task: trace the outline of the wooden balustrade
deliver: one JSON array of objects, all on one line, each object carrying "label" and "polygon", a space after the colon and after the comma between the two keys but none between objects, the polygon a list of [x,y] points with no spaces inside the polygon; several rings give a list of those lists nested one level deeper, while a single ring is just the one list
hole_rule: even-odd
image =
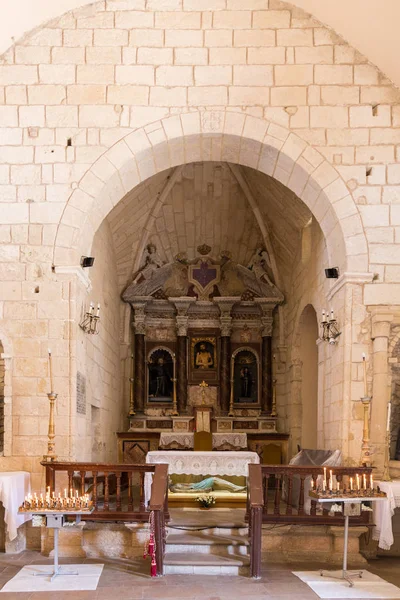
[{"label": "wooden balustrade", "polygon": [[[149,521],[149,510],[145,505],[145,473],[154,473],[152,490],[157,483],[157,489],[162,489],[165,474],[157,469],[158,465],[119,464],[75,462],[41,462],[46,470],[46,487],[50,487],[51,492],[56,491],[62,493],[63,489],[56,490],[56,473],[63,473],[65,478],[63,487],[77,491],[81,495],[89,492],[94,506],[94,511],[85,520],[106,521],[124,521],[128,522]],[[162,518],[169,518],[168,513]],[[161,477],[160,483],[156,480]]]},{"label": "wooden balustrade", "polygon": [[[319,505],[315,500],[311,500],[310,509],[306,511],[306,484],[312,479],[316,488],[319,476],[323,476],[324,468],[320,466],[257,465],[249,464],[248,491],[248,507],[247,516],[249,523],[250,553],[250,573],[252,578],[260,578],[261,571],[262,524],[288,524],[331,525],[340,526],[344,525],[344,517],[339,513],[330,514],[325,505]],[[329,490],[329,471],[341,485],[349,489],[349,481],[351,476],[355,487],[356,473],[361,477],[366,474],[368,488],[370,480],[371,468],[351,467],[327,467],[327,486]],[[369,512],[362,512],[360,516],[350,517],[350,527],[369,523]]]}]

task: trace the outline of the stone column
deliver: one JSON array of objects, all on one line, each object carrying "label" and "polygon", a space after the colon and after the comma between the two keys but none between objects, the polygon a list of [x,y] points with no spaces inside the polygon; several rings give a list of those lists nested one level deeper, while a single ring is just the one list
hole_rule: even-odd
[{"label": "stone column", "polygon": [[187,370],[187,352],[188,340],[187,336],[189,320],[188,313],[190,305],[197,300],[191,297],[182,297],[178,298],[168,298],[175,306],[177,310],[176,323],[177,340],[176,361],[177,397],[178,413],[181,415],[187,412],[188,381]]},{"label": "stone column", "polygon": [[131,304],[134,310],[134,318],[133,322],[134,332],[134,404],[137,413],[143,413],[144,411],[146,398],[146,391],[145,387],[146,383],[145,346],[145,310],[146,302],[132,302]]},{"label": "stone column", "polygon": [[218,297],[213,300],[219,306],[220,312],[220,326],[221,336],[220,359],[219,365],[220,385],[220,396],[219,401],[222,413],[228,413],[230,405],[231,381],[232,374],[231,371],[231,345],[232,319],[231,312],[235,303],[240,302],[240,298],[234,297]]},{"label": "stone column", "polygon": [[388,385],[388,371],[389,367],[388,358],[388,352],[391,324],[394,315],[378,308],[373,310],[372,319],[373,363],[373,378],[371,407],[370,430],[370,437],[373,450],[373,465],[378,468],[378,473],[381,474],[383,470],[384,455],[386,436],[387,404],[389,400],[390,387]]},{"label": "stone column", "polygon": [[261,312],[261,320],[262,330],[261,328],[262,344],[261,373],[261,412],[271,414],[272,406],[273,385],[272,378],[272,337],[273,321],[272,312],[277,303],[263,298],[258,298],[254,301],[259,305]]}]

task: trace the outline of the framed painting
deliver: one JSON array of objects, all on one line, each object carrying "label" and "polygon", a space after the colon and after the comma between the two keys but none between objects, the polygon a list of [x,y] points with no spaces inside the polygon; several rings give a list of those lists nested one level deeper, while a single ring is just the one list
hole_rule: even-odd
[{"label": "framed painting", "polygon": [[191,383],[199,383],[204,380],[208,383],[218,382],[218,364],[217,339],[216,335],[197,335],[190,336],[189,371]]}]

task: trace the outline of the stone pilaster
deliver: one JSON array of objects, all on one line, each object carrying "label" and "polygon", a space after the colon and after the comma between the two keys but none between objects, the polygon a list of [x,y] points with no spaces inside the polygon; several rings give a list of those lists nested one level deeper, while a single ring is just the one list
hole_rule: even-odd
[{"label": "stone pilaster", "polygon": [[261,373],[261,407],[262,413],[270,413],[272,409],[273,392],[272,371],[272,336],[273,322],[272,311],[276,304],[264,299],[255,299],[262,312],[261,319],[262,330],[261,328],[262,344]]}]

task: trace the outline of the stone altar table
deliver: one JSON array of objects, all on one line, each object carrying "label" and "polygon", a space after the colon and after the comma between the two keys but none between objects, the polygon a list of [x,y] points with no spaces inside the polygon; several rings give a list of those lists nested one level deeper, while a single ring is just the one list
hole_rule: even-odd
[{"label": "stone altar table", "polygon": [[[210,476],[248,476],[248,464],[258,464],[260,461],[258,454],[254,452],[244,451],[215,451],[207,452],[175,451],[168,450],[164,451],[152,451],[147,454],[146,459],[146,463],[151,464],[169,464],[169,474],[186,474]],[[152,474],[146,472],[145,479],[145,501],[146,507],[151,495]]]}]

